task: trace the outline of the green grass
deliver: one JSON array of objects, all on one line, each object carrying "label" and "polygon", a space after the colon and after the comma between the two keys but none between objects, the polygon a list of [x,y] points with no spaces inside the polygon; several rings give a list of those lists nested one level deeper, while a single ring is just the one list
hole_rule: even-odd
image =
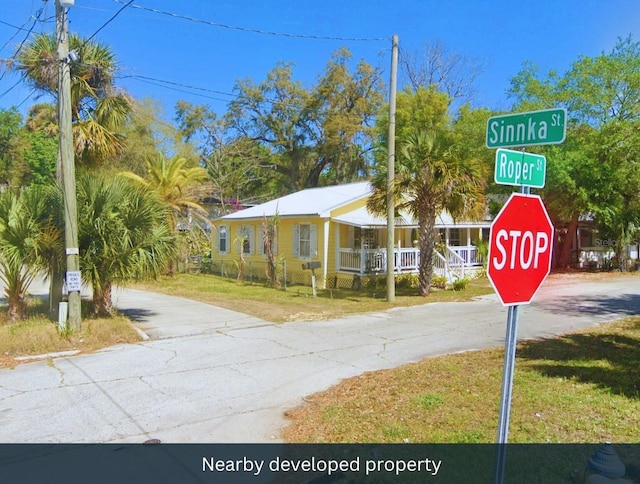
[{"label": "green grass", "polygon": [[434,290],[426,297],[419,296],[416,288],[396,288],[396,300],[393,304],[386,302],[386,288],[368,289],[357,291],[344,289],[318,290],[316,300],[312,296],[311,287],[301,286],[293,286],[283,290],[276,290],[260,284],[243,283],[213,275],[203,274],[177,274],[171,277],[163,277],[158,280],[140,283],[130,287],[188,298],[249,314],[273,322],[326,319],[339,317],[347,314],[362,313],[385,310],[392,307],[407,306],[436,302],[468,301],[475,297],[494,292],[486,278],[472,280],[463,291]]},{"label": "green grass", "polygon": [[[504,353],[502,349],[490,349],[432,358],[394,369],[368,373],[345,381],[327,391],[308,397],[306,404],[286,413],[292,423],[284,431],[285,440],[296,442],[371,442],[487,443],[496,442]],[[522,342],[517,350],[508,442],[519,443],[576,443],[611,442],[638,443],[640,423],[640,315],[557,338]]]}]

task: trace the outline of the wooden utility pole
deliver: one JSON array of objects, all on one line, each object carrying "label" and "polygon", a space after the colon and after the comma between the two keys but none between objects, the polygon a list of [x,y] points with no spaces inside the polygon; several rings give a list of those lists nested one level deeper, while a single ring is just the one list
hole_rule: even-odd
[{"label": "wooden utility pole", "polygon": [[396,107],[397,74],[398,52],[398,36],[393,34],[392,41],[392,56],[390,86],[389,103],[388,156],[387,201],[387,276],[386,280],[387,292],[387,301],[391,302],[395,301],[395,258],[394,254],[395,214],[395,207],[393,193],[393,185],[395,177],[395,129]]},{"label": "wooden utility pole", "polygon": [[81,326],[81,304],[78,235],[75,174],[72,126],[70,68],[68,37],[68,28],[67,13],[64,5],[72,5],[74,2],[56,0],[56,18],[58,70],[59,157],[61,161],[64,201],[66,271],[65,278],[68,294],[68,320],[66,328],[76,332]]}]

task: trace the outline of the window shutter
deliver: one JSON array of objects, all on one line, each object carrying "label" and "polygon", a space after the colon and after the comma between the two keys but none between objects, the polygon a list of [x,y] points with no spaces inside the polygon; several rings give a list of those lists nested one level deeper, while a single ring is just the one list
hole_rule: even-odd
[{"label": "window shutter", "polygon": [[298,224],[294,224],[293,229],[293,255],[297,257],[298,255],[299,257],[299,226]]},{"label": "window shutter", "polygon": [[313,258],[317,258],[318,256],[317,243],[317,224],[311,224],[310,227],[310,257]]}]

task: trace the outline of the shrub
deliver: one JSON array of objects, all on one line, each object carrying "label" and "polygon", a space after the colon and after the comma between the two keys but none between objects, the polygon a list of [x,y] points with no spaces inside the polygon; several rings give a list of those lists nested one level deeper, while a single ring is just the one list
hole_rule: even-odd
[{"label": "shrub", "polygon": [[397,277],[396,284],[397,288],[417,288],[419,283],[419,279],[417,274],[402,274]]},{"label": "shrub", "polygon": [[452,289],[455,291],[459,291],[464,290],[469,283],[470,281],[469,279],[465,277],[466,278],[462,278],[455,280],[452,284]]},{"label": "shrub", "polygon": [[446,277],[444,276],[434,276],[431,283],[434,288],[441,289],[446,289],[447,283],[448,282]]}]

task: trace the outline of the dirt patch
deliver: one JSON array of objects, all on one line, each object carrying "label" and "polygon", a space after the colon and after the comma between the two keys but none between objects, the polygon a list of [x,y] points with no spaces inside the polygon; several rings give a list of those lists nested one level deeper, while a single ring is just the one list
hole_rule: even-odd
[{"label": "dirt patch", "polygon": [[566,272],[555,272],[550,274],[544,282],[545,285],[562,284],[569,284],[583,282],[595,282],[616,279],[640,279],[640,272],[627,272],[625,273],[616,271],[598,272],[572,271]]},{"label": "dirt patch", "polygon": [[286,320],[287,322],[308,321],[312,321],[328,319],[330,315],[329,313],[318,313],[301,312],[287,316]]}]

